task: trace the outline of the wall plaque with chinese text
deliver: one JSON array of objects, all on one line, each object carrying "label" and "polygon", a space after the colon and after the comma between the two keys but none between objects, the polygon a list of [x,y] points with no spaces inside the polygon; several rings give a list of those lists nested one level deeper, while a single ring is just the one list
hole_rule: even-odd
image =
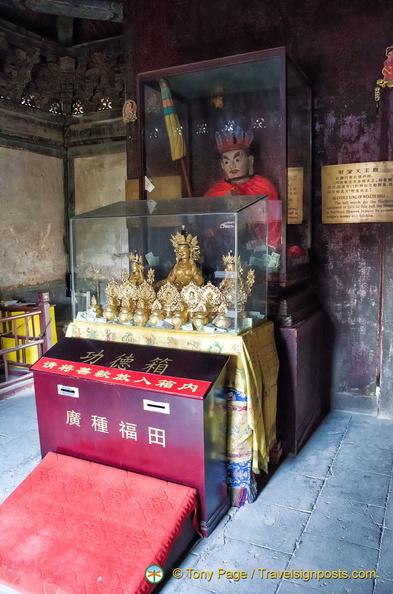
[{"label": "wall plaque with chinese text", "polygon": [[301,224],[303,221],[303,167],[288,167],[288,203],[287,224]]},{"label": "wall plaque with chinese text", "polygon": [[393,222],[393,162],[389,161],[372,162],[326,166],[322,168],[322,223],[342,223]]}]

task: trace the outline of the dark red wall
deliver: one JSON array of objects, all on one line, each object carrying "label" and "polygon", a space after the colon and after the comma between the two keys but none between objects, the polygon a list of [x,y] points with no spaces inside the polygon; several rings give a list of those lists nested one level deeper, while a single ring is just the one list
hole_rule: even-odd
[{"label": "dark red wall", "polygon": [[334,333],[333,405],[341,407],[393,416],[393,373],[391,366],[393,311],[391,295],[393,271],[393,225],[387,224],[321,225],[320,173],[323,165],[392,159],[393,90],[383,93],[383,104],[377,117],[374,101],[375,80],[381,77],[385,48],[393,43],[393,3],[389,0],[330,0],[237,0],[174,0],[170,2],[138,0],[125,0],[125,28],[128,57],[128,90],[132,89],[135,73],[203,60],[285,45],[312,82],[314,97],[314,181],[313,204],[313,259],[317,289],[331,320]]}]

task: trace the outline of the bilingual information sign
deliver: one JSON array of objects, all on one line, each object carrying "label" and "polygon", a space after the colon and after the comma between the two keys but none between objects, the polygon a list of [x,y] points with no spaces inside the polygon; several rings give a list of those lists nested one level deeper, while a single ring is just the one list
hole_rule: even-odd
[{"label": "bilingual information sign", "polygon": [[303,193],[304,189],[303,172],[303,167],[288,167],[288,209],[287,220],[288,224],[301,224],[303,221]]},{"label": "bilingual information sign", "polygon": [[388,161],[342,164],[322,167],[322,223],[344,223],[393,222],[393,161]]}]

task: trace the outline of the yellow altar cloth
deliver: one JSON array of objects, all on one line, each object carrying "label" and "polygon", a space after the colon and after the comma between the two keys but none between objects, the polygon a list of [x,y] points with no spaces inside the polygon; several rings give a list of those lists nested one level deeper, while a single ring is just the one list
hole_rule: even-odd
[{"label": "yellow altar cloth", "polygon": [[265,321],[255,328],[236,334],[230,334],[176,331],[116,324],[112,323],[94,323],[78,320],[69,324],[66,336],[164,347],[230,355],[226,379],[226,386],[228,401],[228,464],[229,480],[232,491],[232,505],[241,505],[248,501],[253,501],[256,495],[254,474],[258,474],[262,470],[267,471],[270,450],[276,439],[276,411],[278,360],[274,338],[274,327],[272,322]]}]

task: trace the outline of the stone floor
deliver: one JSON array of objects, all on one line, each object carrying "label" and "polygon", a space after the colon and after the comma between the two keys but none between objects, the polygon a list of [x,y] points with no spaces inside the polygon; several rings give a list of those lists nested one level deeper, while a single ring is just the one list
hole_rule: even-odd
[{"label": "stone floor", "polygon": [[[212,535],[199,543],[177,570],[178,579],[171,577],[161,590],[165,594],[200,594],[204,592],[225,593],[230,592],[253,593],[304,594],[319,590],[326,593],[393,594],[393,421],[336,411],[331,412],[296,458],[290,457],[284,460],[264,487],[255,503],[239,508],[232,508]],[[0,401],[0,502],[11,493],[40,460],[34,393],[30,390]]]}]

